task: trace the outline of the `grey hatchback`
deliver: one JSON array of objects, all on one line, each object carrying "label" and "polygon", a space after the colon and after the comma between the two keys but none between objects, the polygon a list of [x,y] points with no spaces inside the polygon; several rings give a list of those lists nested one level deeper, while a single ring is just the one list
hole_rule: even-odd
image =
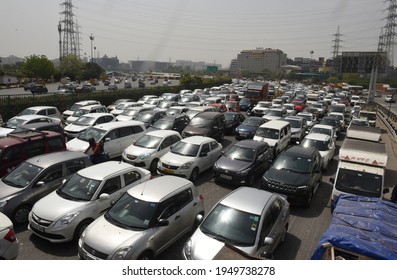
[{"label": "grey hatchback", "polygon": [[87,155],[81,152],[62,151],[33,157],[24,161],[0,180],[0,211],[6,215],[16,224],[22,224],[27,222],[28,215],[34,203],[59,187],[62,183],[63,179],[67,178],[79,170],[92,165],[92,163]]}]

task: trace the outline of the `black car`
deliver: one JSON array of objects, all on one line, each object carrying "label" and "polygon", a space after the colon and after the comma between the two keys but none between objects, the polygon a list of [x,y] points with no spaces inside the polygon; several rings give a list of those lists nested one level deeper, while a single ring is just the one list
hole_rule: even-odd
[{"label": "black car", "polygon": [[38,123],[33,123],[19,126],[19,127],[14,130],[13,133],[15,133],[21,131],[31,130],[38,131],[52,131],[57,132],[63,135],[65,135],[63,126],[59,123],[55,123],[36,122]]},{"label": "black car", "polygon": [[254,106],[253,101],[252,103],[251,99],[247,98],[241,98],[240,102],[239,100],[240,110],[243,111],[248,111],[252,110],[252,109]]},{"label": "black car", "polygon": [[148,128],[160,119],[166,116],[166,112],[165,111],[155,110],[149,110],[147,111],[143,111],[139,113],[135,120],[140,121],[144,123],[146,128]]},{"label": "black car", "polygon": [[33,86],[30,89],[30,90],[32,94],[39,93],[46,93],[48,92],[48,88],[45,86],[41,84],[37,84]]},{"label": "black car", "polygon": [[236,140],[247,139],[251,139],[254,137],[255,133],[259,127],[261,125],[267,122],[268,120],[261,117],[252,116],[247,118],[246,118],[240,125],[235,128],[235,132],[234,132]]},{"label": "black car", "polygon": [[166,115],[166,116],[156,121],[152,126],[147,129],[147,132],[155,130],[173,130],[178,132],[181,134],[183,130],[188,124],[190,120],[188,116],[184,115]]},{"label": "black car", "polygon": [[313,147],[306,147],[294,145],[281,152],[267,171],[263,174],[262,178],[261,187],[266,190],[279,193],[287,196],[292,205],[292,203],[302,204],[307,207],[310,206],[313,196],[322,182],[321,160],[321,156],[318,150]]},{"label": "black car", "polygon": [[220,143],[223,141],[224,137],[225,122],[225,118],[224,114],[219,112],[208,111],[199,113],[192,118],[189,123],[182,132],[181,136],[184,138],[192,136],[204,136],[213,138]]},{"label": "black car", "polygon": [[269,167],[273,156],[273,149],[265,142],[261,142],[249,139],[237,142],[233,145],[218,159],[214,165],[213,170],[216,181],[222,181],[234,185],[243,185],[253,187],[257,177],[262,175]]},{"label": "black car", "polygon": [[230,135],[234,134],[236,127],[237,127],[244,121],[246,117],[240,112],[225,112],[224,114],[226,123],[225,126],[225,134]]}]

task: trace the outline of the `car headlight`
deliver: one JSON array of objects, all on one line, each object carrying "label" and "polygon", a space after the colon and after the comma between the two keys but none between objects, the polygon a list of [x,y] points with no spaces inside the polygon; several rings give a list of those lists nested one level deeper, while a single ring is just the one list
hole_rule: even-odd
[{"label": "car headlight", "polygon": [[127,157],[127,150],[126,148],[123,152],[123,157]]},{"label": "car headlight", "polygon": [[190,238],[185,244],[183,248],[184,255],[186,256],[186,259],[191,260],[192,254],[192,242]]},{"label": "car headlight", "polygon": [[111,258],[113,260],[123,260],[127,254],[132,248],[132,246],[127,246],[129,247],[123,247],[119,249],[115,252]]},{"label": "car headlight", "polygon": [[5,200],[1,201],[0,202],[0,211],[4,208],[7,203],[7,201]]},{"label": "car headlight", "polygon": [[248,175],[249,171],[249,169],[239,172],[238,173],[239,175],[244,176]]},{"label": "car headlight", "polygon": [[190,168],[193,164],[195,162],[188,162],[184,164],[179,168],[184,169],[190,169]]},{"label": "car headlight", "polygon": [[151,153],[145,153],[140,155],[137,157],[141,160],[147,159],[151,157]]},{"label": "car headlight", "polygon": [[69,225],[70,225],[74,218],[76,218],[81,212],[82,211],[78,211],[76,212],[70,213],[57,220],[54,225],[54,229],[59,228],[65,227]]}]

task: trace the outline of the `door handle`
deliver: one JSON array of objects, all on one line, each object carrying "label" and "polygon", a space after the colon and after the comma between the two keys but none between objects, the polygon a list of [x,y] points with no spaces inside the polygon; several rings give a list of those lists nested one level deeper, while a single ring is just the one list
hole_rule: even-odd
[{"label": "door handle", "polygon": [[177,215],[175,218],[175,220],[179,219],[180,217],[180,215]]}]

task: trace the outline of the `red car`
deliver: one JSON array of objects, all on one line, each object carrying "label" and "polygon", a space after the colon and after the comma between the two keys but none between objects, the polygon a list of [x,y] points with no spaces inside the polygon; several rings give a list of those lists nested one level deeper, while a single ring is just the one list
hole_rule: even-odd
[{"label": "red car", "polygon": [[299,112],[303,112],[303,111],[305,108],[305,103],[303,101],[297,100],[293,100],[295,101],[290,102],[294,104],[295,108],[295,109],[299,114]]},{"label": "red car", "polygon": [[240,112],[240,108],[239,103],[238,101],[231,101],[229,100],[226,104],[227,111],[234,112]]},{"label": "red car", "polygon": [[230,94],[229,97],[229,101],[239,101],[239,96],[236,94]]},{"label": "red car", "polygon": [[211,103],[213,104],[208,104],[208,106],[210,106],[215,107],[216,111],[222,113],[226,112],[227,110],[226,106],[224,104],[220,103]]}]

